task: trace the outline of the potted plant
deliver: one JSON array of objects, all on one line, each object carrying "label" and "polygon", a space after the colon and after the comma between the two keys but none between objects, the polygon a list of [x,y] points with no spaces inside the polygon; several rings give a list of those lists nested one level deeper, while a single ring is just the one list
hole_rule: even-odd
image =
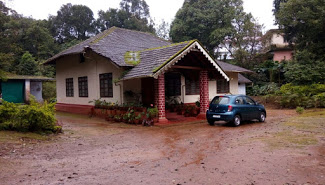
[{"label": "potted plant", "polygon": [[134,118],[134,124],[136,124],[136,125],[140,123],[141,123],[142,119],[142,115],[140,114]]},{"label": "potted plant", "polygon": [[128,123],[128,115],[127,114],[123,114],[122,119],[124,123]]},{"label": "potted plant", "polygon": [[117,122],[121,122],[121,116],[119,115],[115,115],[114,117],[114,121]]}]

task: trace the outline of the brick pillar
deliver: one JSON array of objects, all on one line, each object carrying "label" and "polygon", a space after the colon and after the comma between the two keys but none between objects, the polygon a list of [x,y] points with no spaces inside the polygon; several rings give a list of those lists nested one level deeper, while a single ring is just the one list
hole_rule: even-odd
[{"label": "brick pillar", "polygon": [[207,107],[209,103],[209,97],[208,76],[208,72],[207,70],[203,70],[201,71],[200,72],[200,106],[200,114],[196,117],[199,118],[204,118],[206,117],[206,113]]},{"label": "brick pillar", "polygon": [[159,95],[158,84],[158,79],[154,79],[154,94],[155,92],[154,97],[154,107],[158,107],[158,99]]},{"label": "brick pillar", "polygon": [[158,106],[157,106],[159,114],[158,116],[158,120],[160,124],[166,123],[169,121],[166,119],[165,112],[165,81],[164,74],[160,74],[158,78]]}]

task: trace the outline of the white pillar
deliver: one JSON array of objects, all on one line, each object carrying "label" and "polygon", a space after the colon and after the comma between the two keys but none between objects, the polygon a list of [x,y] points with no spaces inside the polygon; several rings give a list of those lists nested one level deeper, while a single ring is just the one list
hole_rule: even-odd
[{"label": "white pillar", "polygon": [[25,81],[25,102],[28,102],[29,101],[30,91],[30,81],[31,80],[27,79]]}]

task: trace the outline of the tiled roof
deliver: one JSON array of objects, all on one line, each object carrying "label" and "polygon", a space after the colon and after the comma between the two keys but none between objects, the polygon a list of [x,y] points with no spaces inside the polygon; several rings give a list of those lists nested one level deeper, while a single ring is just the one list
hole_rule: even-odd
[{"label": "tiled roof", "polygon": [[100,55],[110,59],[119,66],[133,66],[125,63],[124,58],[124,54],[129,51],[136,51],[164,46],[171,44],[170,42],[161,39],[157,37],[150,33],[146,33],[137,31],[124,29],[115,27],[113,27],[95,36],[90,38],[85,41],[66,50],[56,55],[49,59],[46,63],[50,63],[62,56],[67,55],[81,53],[83,52],[85,47],[87,47]]},{"label": "tiled roof", "polygon": [[243,74],[238,73],[238,83],[243,83],[248,84],[246,83],[251,83],[253,82],[242,75]]},{"label": "tiled roof", "polygon": [[234,65],[224,62],[220,61],[217,61],[217,62],[222,69],[227,72],[233,72],[248,73],[253,73],[253,71],[247,69]]},{"label": "tiled roof", "polygon": [[43,76],[39,76],[23,75],[19,75],[11,73],[5,73],[5,77],[6,79],[17,80],[22,80],[27,79],[32,80],[47,81],[53,81],[54,79],[55,78],[51,78]]},{"label": "tiled roof", "polygon": [[161,47],[139,51],[140,57],[140,62],[125,75],[123,79],[127,79],[152,76],[154,72],[155,69],[162,65],[193,42],[194,41],[185,41],[187,42],[183,42],[169,45]]}]

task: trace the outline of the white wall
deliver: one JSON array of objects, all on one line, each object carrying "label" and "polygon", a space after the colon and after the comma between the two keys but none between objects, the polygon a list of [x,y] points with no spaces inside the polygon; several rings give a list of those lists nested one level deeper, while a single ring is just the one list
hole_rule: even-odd
[{"label": "white wall", "polygon": [[[58,60],[56,64],[56,73],[57,95],[57,99],[58,103],[74,104],[87,105],[94,105],[88,102],[100,98],[99,83],[99,74],[104,73],[112,73],[113,79],[117,79],[122,75],[122,70],[118,68],[114,65],[107,59],[97,55],[93,53],[87,53],[85,58],[85,62],[81,63],[79,62],[80,60],[79,55],[66,56]],[[82,77],[87,75],[88,79],[88,97],[79,97],[78,86],[78,77]],[[101,99],[110,102],[122,102],[121,89],[123,93],[123,82],[119,82],[120,86],[116,86],[113,82],[113,98],[103,98]],[[74,93],[74,97],[66,97],[66,78],[73,78]]]},{"label": "white wall", "polygon": [[239,83],[238,88],[238,94],[246,95],[246,84],[244,83]]},{"label": "white wall", "polygon": [[40,102],[44,101],[43,100],[42,95],[42,82],[35,82],[31,81],[30,84],[30,92],[34,97],[35,95],[36,100]]}]

